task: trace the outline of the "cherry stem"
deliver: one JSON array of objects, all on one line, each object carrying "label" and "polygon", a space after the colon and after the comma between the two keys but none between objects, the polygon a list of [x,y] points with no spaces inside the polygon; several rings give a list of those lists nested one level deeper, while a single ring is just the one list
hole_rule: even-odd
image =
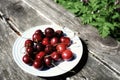
[{"label": "cherry stem", "polygon": [[45,55],[45,57],[50,57],[49,53],[48,55]]}]

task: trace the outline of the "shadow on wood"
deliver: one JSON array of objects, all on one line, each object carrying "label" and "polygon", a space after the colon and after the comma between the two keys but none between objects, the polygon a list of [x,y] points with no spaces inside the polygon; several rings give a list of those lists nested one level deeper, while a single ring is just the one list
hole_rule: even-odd
[{"label": "shadow on wood", "polygon": [[42,77],[43,79],[50,80],[66,80],[67,77],[70,77],[78,73],[85,65],[87,61],[88,57],[88,50],[87,46],[83,40],[81,40],[83,45],[83,54],[81,59],[79,63],[70,71],[64,74],[58,76],[50,77]]}]

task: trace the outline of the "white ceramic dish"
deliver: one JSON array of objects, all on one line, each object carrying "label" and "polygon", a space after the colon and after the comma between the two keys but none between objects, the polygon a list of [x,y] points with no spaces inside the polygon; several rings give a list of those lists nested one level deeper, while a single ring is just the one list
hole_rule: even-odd
[{"label": "white ceramic dish", "polygon": [[[74,32],[71,30],[65,27],[64,28],[59,26],[49,25],[40,25],[42,26],[37,26],[30,29],[26,31],[22,34],[22,37],[18,37],[15,42],[13,46],[13,57],[15,61],[20,68],[26,72],[36,76],[48,77],[57,76],[65,73],[69,71],[75,67],[79,62],[82,56],[83,52],[83,47],[81,41],[77,35],[74,35]],[[46,30],[44,29],[48,27],[50,27],[54,29],[55,30],[62,30],[73,42],[73,44],[69,47],[72,51],[75,57],[73,60],[69,61],[64,61],[60,63],[56,66],[46,70],[38,70],[33,67],[26,64],[22,61],[22,58],[24,54],[24,44],[25,40],[29,38],[31,39],[32,35],[35,31],[35,30],[40,29],[43,31]]]}]

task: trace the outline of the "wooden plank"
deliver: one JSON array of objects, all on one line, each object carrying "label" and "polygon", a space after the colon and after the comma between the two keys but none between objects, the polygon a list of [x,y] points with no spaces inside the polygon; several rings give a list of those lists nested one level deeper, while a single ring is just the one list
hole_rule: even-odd
[{"label": "wooden plank", "polygon": [[[0,58],[0,80],[41,80],[40,78],[35,76],[30,76],[32,75],[28,74],[19,68],[17,64],[14,62],[12,54],[12,47],[15,41],[18,36],[7,26],[9,25],[4,25],[0,20],[0,56],[3,58]],[[17,0],[7,1],[9,0],[0,0],[0,9],[6,16],[7,14],[9,18],[10,16],[17,25],[17,28],[22,32],[31,27],[45,24],[49,24],[49,22],[45,21],[47,20],[40,16],[39,15],[36,11],[31,8],[27,6],[22,2]]]},{"label": "wooden plank", "polygon": [[[45,18],[40,16],[37,12],[30,7],[26,5],[26,4],[19,0],[11,0],[13,1],[9,0],[11,1],[5,0],[0,0],[0,5],[1,3],[0,9],[4,14],[11,18],[12,18],[13,22],[15,22],[17,26],[17,27],[20,31],[24,31],[29,28],[32,27],[40,25],[49,24],[50,24]],[[20,20],[17,20],[18,19]]]},{"label": "wooden plank", "polygon": [[[76,31],[80,33],[80,37],[84,40],[88,40],[85,42],[88,43],[88,47],[91,53],[93,54],[102,61],[109,66],[109,68],[113,69],[116,73],[118,73],[119,76],[120,74],[120,59],[119,61],[120,53],[120,42],[115,41],[113,38],[109,37],[105,38],[101,38],[99,35],[97,30],[93,27],[87,25],[85,26],[80,24],[80,20],[75,17],[60,6],[54,3],[53,0],[48,1],[46,0],[40,0],[42,1],[36,0],[39,2],[37,3],[36,3],[32,0],[22,0],[25,2],[29,5],[33,7],[35,10],[39,11],[47,17],[51,22],[55,22],[57,24],[68,27],[74,31]],[[40,6],[43,5],[45,6]],[[52,13],[49,13],[50,12]]]},{"label": "wooden plank", "polygon": [[[87,26],[84,28],[79,26],[82,26],[76,20],[76,18],[65,10],[61,8],[59,9],[54,7],[58,6],[51,1],[48,4],[47,0],[43,0],[34,2],[28,1],[30,5],[28,6],[26,2],[19,1],[15,0],[11,1],[8,1],[7,6],[5,6],[1,4],[3,2],[5,5],[4,1],[7,2],[7,0],[0,0],[0,4],[3,6],[2,9],[5,7],[9,15],[13,18],[15,22],[18,26],[17,28],[22,32],[23,32],[29,28],[36,25],[47,24],[53,24],[55,23],[66,26],[73,30],[73,31],[77,31],[80,32],[81,34],[80,37],[85,40],[88,39],[84,31],[81,32],[82,29],[83,31],[85,28],[91,28],[92,27]],[[62,76],[63,78],[68,76],[67,80],[68,79],[75,80],[84,79],[97,80],[101,80],[102,77],[102,80],[110,79],[111,80],[119,80],[119,76],[112,70],[107,67],[107,66],[102,63],[92,55],[89,53],[88,61],[83,69],[79,72],[79,68],[78,71],[78,74],[75,75],[70,77],[70,76],[67,75]],[[10,80],[30,80],[38,80],[39,78],[34,76],[28,75],[30,74],[25,74],[14,62],[13,59],[12,60],[13,62],[8,62],[5,60],[9,65],[4,65],[7,66],[4,68],[3,65],[1,65],[3,68],[0,69],[0,70],[5,70],[4,73],[0,73],[3,75],[1,76],[0,77],[1,78],[0,80],[2,80],[2,78],[6,77],[5,79]],[[3,47],[0,48],[1,52],[6,51],[7,54],[9,52],[13,52],[11,50],[13,44],[15,40],[18,37],[13,33],[10,35],[15,37],[14,38],[10,40],[9,44],[6,43],[8,47],[5,48]],[[0,35],[1,34],[5,34],[5,29],[3,29],[1,28],[0,30],[2,30],[3,32],[0,31]],[[60,78],[61,78],[61,76],[57,77],[54,77],[54,79],[52,78],[48,78],[48,80],[52,79],[53,80]],[[3,39],[2,37],[3,41],[5,38],[7,42],[8,41],[8,37],[5,37],[4,39],[4,35],[2,35]],[[8,78],[5,76],[7,72],[11,75]],[[14,8],[20,6],[21,9],[17,8],[17,9]],[[0,60],[0,61],[4,60],[5,56],[3,55],[4,56],[2,60]],[[12,31],[8,31],[8,34],[12,33],[10,32]],[[13,58],[12,57],[12,55],[11,54],[11,58],[7,58],[9,59]],[[6,50],[7,49],[11,49],[9,50],[7,52]],[[77,67],[78,69],[81,64]],[[84,56],[82,61],[84,61]],[[63,13],[62,11],[64,11],[64,15]],[[72,17],[69,18],[69,16],[70,16]],[[29,6],[32,5],[32,7]],[[75,25],[76,27],[76,28],[74,27]],[[17,74],[14,73],[18,72],[17,73]],[[4,10],[3,11],[5,14]],[[84,63],[86,62],[81,62]],[[90,29],[86,29],[88,30]],[[2,46],[2,44],[0,45]],[[68,16],[67,15],[68,13]],[[33,16],[30,16],[31,15]],[[24,26],[26,27],[23,27]],[[9,67],[10,66],[12,67]],[[14,67],[16,68],[13,68]],[[2,77],[3,76],[5,77]]]},{"label": "wooden plank", "polygon": [[0,80],[40,80],[40,78],[33,76],[29,75],[31,74],[26,74],[26,72],[25,72],[19,68],[15,62],[14,62],[12,54],[12,47],[16,38],[17,38],[17,35],[6,25],[1,22],[1,19],[0,22]]},{"label": "wooden plank", "polygon": [[95,56],[87,52],[87,48],[85,44],[84,43],[83,41],[84,49],[84,50],[82,58],[78,65],[71,71],[75,71],[75,73],[69,72],[60,76],[50,78],[46,78],[49,80],[119,80],[120,78],[115,72],[110,69],[105,65],[97,59],[94,57]]},{"label": "wooden plank", "polygon": [[[57,24],[63,26],[69,27],[70,28],[74,31],[75,29],[75,31],[79,31],[81,24],[75,20],[79,20],[77,19],[76,18],[76,17],[70,13],[66,10],[65,10],[59,6],[55,4],[52,0],[46,1],[48,0],[40,0],[42,1],[36,0],[38,3],[33,2],[35,1],[29,0],[23,0],[24,2],[37,11],[44,17],[48,20],[53,24]],[[41,6],[42,5],[44,6]]]},{"label": "wooden plank", "polygon": [[112,70],[108,68],[103,64],[96,59],[95,59],[93,55],[90,54],[88,58],[88,61],[86,65],[81,71],[81,72],[76,75],[72,77],[69,78],[72,80],[119,80],[120,78],[117,74],[115,74]]}]

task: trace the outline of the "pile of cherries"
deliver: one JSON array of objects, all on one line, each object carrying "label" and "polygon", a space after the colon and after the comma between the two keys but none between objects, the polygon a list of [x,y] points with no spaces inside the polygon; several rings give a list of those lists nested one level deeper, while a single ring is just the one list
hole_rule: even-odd
[{"label": "pile of cherries", "polygon": [[71,41],[69,37],[65,36],[62,30],[56,30],[56,32],[53,28],[47,27],[44,31],[43,33],[42,30],[39,29],[35,31],[33,35],[32,34],[32,39],[27,39],[24,44],[25,50],[25,54],[22,58],[23,62],[34,67],[34,68],[42,70],[44,66],[45,67],[46,67],[50,68],[54,66],[55,62],[67,61],[71,60],[73,58],[73,54],[71,50],[68,48],[71,44]]}]

